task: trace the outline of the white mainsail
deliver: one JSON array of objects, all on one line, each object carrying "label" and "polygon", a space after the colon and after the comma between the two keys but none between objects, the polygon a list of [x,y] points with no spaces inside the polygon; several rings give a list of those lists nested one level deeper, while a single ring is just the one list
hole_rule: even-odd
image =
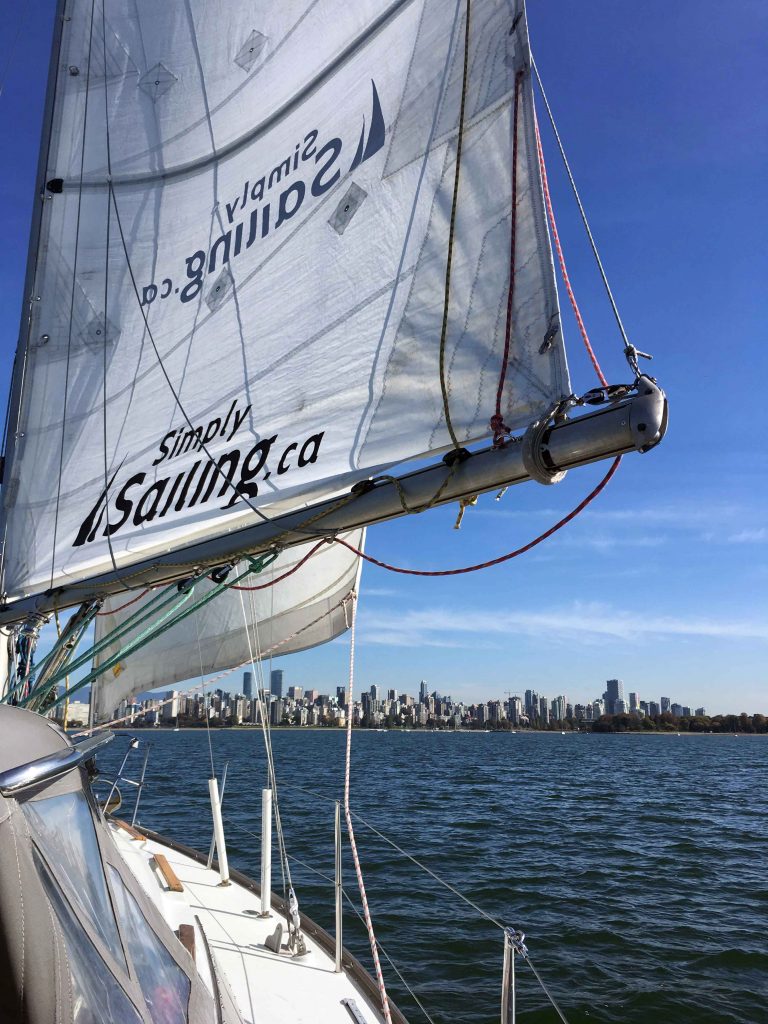
[{"label": "white mainsail", "polygon": [[[263,588],[250,591],[229,590],[119,662],[112,671],[108,671],[94,684],[96,722],[110,719],[121,700],[142,691],[249,665],[251,657],[292,654],[328,642],[349,629],[352,611],[347,599],[358,589],[361,558],[340,544],[323,544],[302,566],[291,572],[310,553],[316,541],[287,549],[261,574],[244,579],[242,586]],[[150,594],[126,608],[125,595],[109,598],[96,622],[95,642],[112,634],[153,598]],[[101,650],[95,661],[95,667],[119,653],[120,639]],[[342,536],[359,551],[363,548],[365,530],[356,530]],[[214,585],[203,579],[194,590],[197,599]],[[232,573],[233,580],[244,566],[236,566]]]},{"label": "white mainsail", "polygon": [[[168,4],[75,0],[68,5],[55,79],[55,99],[31,311],[20,348],[3,494],[4,538],[1,590],[9,601],[118,568],[130,584],[130,565],[341,492],[361,478],[450,447],[438,369],[464,66],[465,3],[445,0],[354,0],[340,17],[332,0]],[[475,0],[472,7],[462,152],[444,353],[450,418],[462,444],[489,436],[504,348],[510,273],[513,123],[517,104],[516,271],[510,354],[500,412],[510,429],[526,426],[570,390],[535,148],[529,50],[522,0]]]}]

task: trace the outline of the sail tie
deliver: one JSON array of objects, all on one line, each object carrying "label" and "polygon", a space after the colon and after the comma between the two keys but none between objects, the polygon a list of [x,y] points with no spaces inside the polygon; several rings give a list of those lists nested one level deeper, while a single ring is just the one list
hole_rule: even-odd
[{"label": "sail tie", "polygon": [[618,456],[613,461],[607,473],[594,489],[569,513],[547,530],[526,544],[506,554],[485,562],[455,569],[427,571],[395,566],[380,560],[356,548],[341,537],[337,537],[336,541],[367,561],[389,571],[407,575],[427,577],[443,577],[463,574],[488,568],[505,562],[527,552],[551,536],[578,516],[602,491],[618,469],[623,456]]}]

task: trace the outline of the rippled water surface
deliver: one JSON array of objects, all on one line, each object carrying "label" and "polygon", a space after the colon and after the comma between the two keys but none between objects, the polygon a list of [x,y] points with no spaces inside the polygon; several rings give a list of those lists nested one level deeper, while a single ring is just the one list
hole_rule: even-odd
[{"label": "rippled water surface", "polygon": [[[502,924],[523,928],[534,964],[570,1022],[626,1022],[632,1024],[768,1021],[768,738],[704,736],[354,732],[351,804],[358,814],[458,888]],[[487,1024],[499,1020],[502,933],[359,823],[355,828],[378,939],[437,1023]],[[274,733],[281,808],[294,880],[303,911],[332,930],[334,891],[322,874],[333,877],[333,802],[342,793],[344,736],[335,730]],[[206,782],[211,766],[205,731],[140,733],[153,744],[139,819],[144,825],[205,851],[211,834]],[[260,788],[266,782],[261,734],[252,730],[211,732],[217,774],[229,762],[224,809],[230,862],[250,875],[259,875]],[[532,1023],[558,1020],[527,967],[518,964],[518,1018]],[[385,962],[389,991],[413,1024],[426,1019]],[[347,903],[345,943],[367,963],[365,934]],[[105,769],[121,760],[127,741],[118,738],[100,760]],[[345,887],[359,906],[349,851],[345,844]],[[275,862],[274,889],[281,885]]]}]

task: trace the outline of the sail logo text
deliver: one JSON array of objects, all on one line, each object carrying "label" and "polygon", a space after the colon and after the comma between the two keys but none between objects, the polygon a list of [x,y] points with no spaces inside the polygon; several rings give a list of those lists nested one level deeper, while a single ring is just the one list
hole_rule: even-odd
[{"label": "sail logo text", "polygon": [[[199,249],[185,259],[185,277],[182,285],[174,285],[174,278],[167,277],[144,286],[141,293],[141,305],[145,307],[176,294],[183,304],[194,300],[202,290],[204,277],[226,267],[230,261],[249,249],[260,239],[266,238],[295,216],[310,197],[319,198],[331,189],[342,177],[339,160],[343,147],[342,138],[334,137],[318,146],[319,131],[313,128],[294,146],[294,150],[268,172],[254,181],[246,180],[240,193],[225,203],[226,221],[220,217],[222,232],[207,249]],[[349,168],[350,173],[384,146],[385,126],[376,86],[372,79],[372,106],[367,134],[365,118],[356,151]],[[305,181],[300,172],[305,164],[313,167],[314,173],[310,181]],[[244,215],[248,207],[249,213],[235,224],[235,218]],[[273,193],[279,185],[282,191]]]},{"label": "sail logo text", "polygon": [[162,476],[146,486],[148,473],[143,471],[133,474],[123,483],[116,483],[122,463],[111,477],[95,504],[81,524],[73,543],[74,548],[90,543],[100,537],[112,537],[131,523],[138,527],[211,503],[227,511],[240,502],[255,499],[259,494],[261,485],[274,475],[278,478],[314,464],[319,457],[324,431],[285,444],[276,434],[229,448],[215,458],[209,454],[208,445],[216,438],[225,437],[228,444],[242,424],[251,407],[239,412],[234,401],[225,417],[216,417],[207,424],[168,432],[159,443],[159,452],[152,466],[166,465],[180,456],[200,453],[200,457],[181,472]]}]

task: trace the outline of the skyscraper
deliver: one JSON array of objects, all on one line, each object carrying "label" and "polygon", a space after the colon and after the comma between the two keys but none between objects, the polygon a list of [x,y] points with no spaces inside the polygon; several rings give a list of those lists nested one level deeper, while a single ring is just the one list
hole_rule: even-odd
[{"label": "skyscraper", "polygon": [[660,701],[661,713],[669,712],[671,707],[671,698],[662,696]]},{"label": "skyscraper", "polygon": [[252,699],[253,693],[253,679],[251,671],[245,671],[243,674],[243,693],[246,698]]},{"label": "skyscraper", "polygon": [[270,682],[270,693],[279,699],[283,698],[283,670],[279,669],[273,669],[271,673]]},{"label": "skyscraper", "polygon": [[612,714],[616,713],[616,703],[620,702],[624,703],[624,698],[623,681],[616,679],[611,679],[606,681],[606,690],[603,696],[605,703],[605,714]]},{"label": "skyscraper", "polygon": [[630,711],[635,712],[639,710],[640,704],[637,692],[629,692],[629,707]]},{"label": "skyscraper", "polygon": [[428,685],[426,681],[422,679],[420,686],[420,695],[419,700],[422,704],[427,702],[428,696]]}]

